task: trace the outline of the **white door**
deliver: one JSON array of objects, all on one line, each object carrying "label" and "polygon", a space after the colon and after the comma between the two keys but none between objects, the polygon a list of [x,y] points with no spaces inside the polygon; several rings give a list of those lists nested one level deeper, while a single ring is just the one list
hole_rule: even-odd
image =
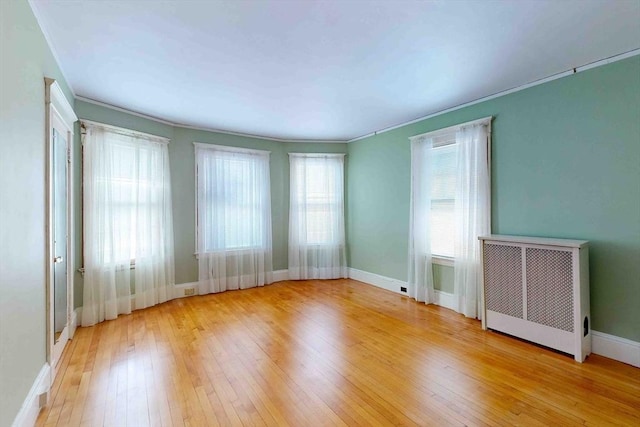
[{"label": "white door", "polygon": [[47,302],[48,312],[47,327],[48,361],[52,370],[52,380],[55,375],[57,365],[67,342],[73,335],[72,325],[73,299],[72,261],[73,255],[72,238],[73,234],[72,197],[71,149],[73,138],[73,124],[77,119],[59,87],[53,80],[46,79],[48,162],[48,259]]},{"label": "white door", "polygon": [[53,267],[54,272],[52,280],[54,341],[55,346],[69,338],[67,331],[68,321],[67,256],[67,243],[68,239],[67,228],[67,171],[68,167],[67,154],[67,143],[66,132],[62,133],[54,126],[52,130],[52,140],[53,160],[52,164],[53,190],[53,198],[52,202],[53,212]]}]

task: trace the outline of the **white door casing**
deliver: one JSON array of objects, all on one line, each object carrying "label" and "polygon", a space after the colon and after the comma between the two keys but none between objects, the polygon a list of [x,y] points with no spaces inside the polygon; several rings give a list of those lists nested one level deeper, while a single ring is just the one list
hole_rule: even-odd
[{"label": "white door casing", "polygon": [[73,260],[74,256],[73,239],[73,173],[72,152],[74,129],[74,123],[78,119],[59,86],[53,79],[45,78],[45,113],[47,165],[46,181],[47,197],[47,215],[46,232],[47,236],[46,281],[47,315],[47,362],[51,368],[51,382],[55,377],[56,367],[66,344],[73,334],[71,327],[71,318],[73,311]]}]

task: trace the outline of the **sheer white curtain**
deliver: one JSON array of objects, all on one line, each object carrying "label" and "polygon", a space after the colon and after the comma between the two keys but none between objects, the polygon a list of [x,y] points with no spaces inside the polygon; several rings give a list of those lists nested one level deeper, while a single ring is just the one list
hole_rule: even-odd
[{"label": "sheer white curtain", "polygon": [[85,133],[83,140],[83,178],[84,266],[85,270],[82,317],[81,322],[83,326],[89,326],[107,319],[114,319],[119,315],[160,303],[173,298],[174,279],[174,251],[169,160],[166,139],[92,123],[84,123]]},{"label": "sheer white curtain", "polygon": [[418,301],[423,301],[428,304],[434,302],[434,287],[432,269],[431,236],[431,177],[433,149],[433,139],[426,137],[416,137],[411,140],[411,177],[410,220],[409,243],[409,264],[408,283],[411,296]]},{"label": "sheer white curtain", "polygon": [[490,182],[488,158],[488,141],[489,135],[488,124],[481,123],[462,127],[456,132],[456,142],[458,146],[458,158],[455,205],[454,210],[455,231],[454,248],[454,285],[455,293],[458,299],[458,311],[468,317],[479,317],[481,312],[480,305],[480,279],[481,269],[478,236],[490,234]]},{"label": "sheer white curtain", "polygon": [[344,205],[344,154],[306,154],[290,153],[290,201],[289,224],[289,279],[331,279],[348,277],[345,248]]},{"label": "sheer white curtain", "polygon": [[238,149],[208,144],[195,144],[197,176],[197,248],[199,272],[199,293],[213,293],[236,289],[244,289],[272,283],[272,244],[269,151]]}]

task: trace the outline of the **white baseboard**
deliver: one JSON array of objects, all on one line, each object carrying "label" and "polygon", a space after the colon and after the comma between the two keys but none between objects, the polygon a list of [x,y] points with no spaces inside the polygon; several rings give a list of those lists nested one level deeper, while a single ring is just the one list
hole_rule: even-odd
[{"label": "white baseboard", "polygon": [[[174,298],[182,298],[190,296],[199,295],[199,282],[197,281],[195,282],[189,282],[175,285],[175,289]],[[288,270],[277,270],[272,272],[273,282],[277,282],[287,280],[289,279]],[[191,289],[194,292],[190,293]]]},{"label": "white baseboard", "polygon": [[352,268],[348,268],[348,272],[349,278],[356,280],[387,290],[404,295],[409,295],[407,291],[401,291],[402,286],[408,290],[408,285],[406,282],[372,273]]},{"label": "white baseboard", "polygon": [[81,326],[82,316],[82,312],[83,308],[82,306],[77,308],[74,310],[75,318],[76,316],[77,327],[79,327]]},{"label": "white baseboard", "polygon": [[592,352],[596,354],[638,367],[640,367],[640,343],[620,337],[593,330],[592,331]]},{"label": "white baseboard", "polygon": [[442,291],[438,290],[435,290],[435,304],[451,310],[457,311],[458,307],[458,302],[455,294]]},{"label": "white baseboard", "polygon": [[[175,285],[174,292],[174,298],[182,298],[192,296],[199,295],[199,282],[189,282]],[[189,292],[192,291],[192,293]]]},{"label": "white baseboard", "polygon": [[[22,405],[20,410],[12,423],[12,427],[32,427],[35,423],[41,408],[46,402],[52,380],[50,377],[51,370],[49,364],[45,364],[41,369],[30,389]],[[40,397],[43,393],[47,394],[42,403]]]},{"label": "white baseboard", "polygon": [[279,270],[273,271],[273,282],[285,281],[290,279],[289,278],[288,269],[283,269],[285,270]]},{"label": "white baseboard", "polygon": [[72,339],[78,326],[79,313],[81,309],[77,307],[72,313],[70,325],[69,330],[69,339]]},{"label": "white baseboard", "polygon": [[[592,330],[592,353],[596,354],[638,367],[640,367],[640,343],[620,337]],[[387,290],[403,295],[408,295],[408,293],[400,291],[401,287],[409,288],[407,283],[399,280],[352,268],[349,268],[349,278],[356,280]],[[457,301],[454,294],[436,290],[434,303],[438,305],[455,311],[457,308]]]},{"label": "white baseboard", "polygon": [[[363,282],[380,288],[404,295],[409,295],[409,286],[407,282],[352,268],[349,268],[349,278]],[[454,294],[438,290],[435,290],[435,299],[434,304],[456,311],[458,304]],[[401,288],[407,289],[407,291],[402,291]]]}]

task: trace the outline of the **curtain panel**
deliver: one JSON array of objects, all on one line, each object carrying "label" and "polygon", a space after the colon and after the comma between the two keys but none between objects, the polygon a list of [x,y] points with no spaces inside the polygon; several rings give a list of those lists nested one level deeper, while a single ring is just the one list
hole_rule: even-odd
[{"label": "curtain panel", "polygon": [[289,223],[289,279],[331,279],[348,277],[346,258],[344,215],[344,154],[306,154],[290,153],[290,200]]},{"label": "curtain panel", "polygon": [[214,293],[237,289],[244,289],[273,283],[269,151],[238,149],[208,144],[195,144],[197,184],[197,249],[200,293]]},{"label": "curtain panel", "polygon": [[107,319],[114,319],[119,315],[167,301],[173,297],[175,284],[174,269],[174,246],[169,162],[167,146],[168,140],[122,129],[85,122],[83,141],[83,182],[84,264],[85,272],[81,326],[90,326]]},{"label": "curtain panel", "polygon": [[[433,277],[433,267],[434,257],[443,255],[433,253],[434,249],[450,251],[448,242],[434,245],[434,237],[448,236],[453,242],[454,292],[457,302],[457,311],[468,317],[479,317],[481,313],[480,284],[481,265],[478,236],[490,234],[490,176],[489,165],[490,129],[491,117],[477,121],[416,136],[411,138],[411,189],[408,280],[411,296],[417,300],[432,303],[436,301]],[[434,150],[454,145],[456,149],[449,152],[456,170],[446,171],[447,179],[440,176],[445,168],[441,163],[445,157],[435,160]],[[448,218],[434,218],[434,203],[440,203],[451,192],[447,188],[455,186],[455,193],[452,212],[435,210],[441,216],[445,213]],[[446,168],[452,167],[447,159]],[[447,252],[446,258],[452,256]]]},{"label": "curtain panel", "polygon": [[408,282],[410,294],[415,300],[429,304],[435,301],[435,293],[433,280],[431,242],[431,180],[433,138],[420,137],[411,141],[411,178],[409,249],[409,263]]},{"label": "curtain panel", "polygon": [[456,132],[456,142],[459,146],[458,153],[456,191],[454,214],[455,235],[454,240],[454,290],[458,300],[458,311],[467,317],[480,318],[481,312],[481,266],[479,236],[491,234],[490,220],[490,187],[488,141],[489,136],[486,123],[467,126],[463,126]]}]

